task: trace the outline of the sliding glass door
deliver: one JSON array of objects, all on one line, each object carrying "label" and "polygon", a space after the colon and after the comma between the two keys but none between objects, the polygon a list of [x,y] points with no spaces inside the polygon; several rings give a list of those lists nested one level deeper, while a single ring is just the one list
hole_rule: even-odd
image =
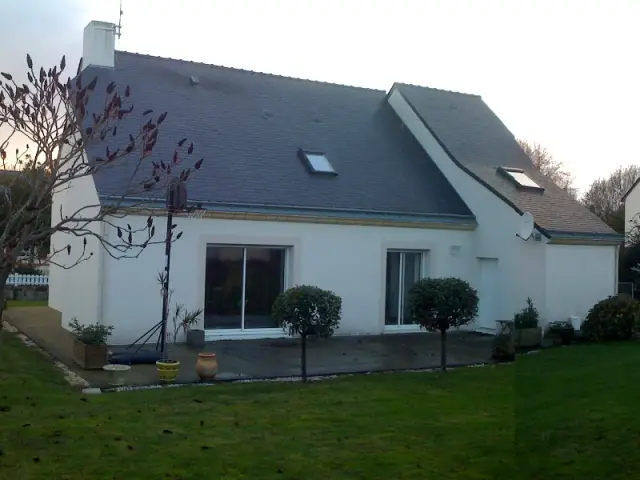
[{"label": "sliding glass door", "polygon": [[271,317],[271,308],[275,299],[285,289],[285,271],[286,249],[277,247],[248,247],[208,245],[207,250],[205,288],[205,302],[204,323],[206,329],[234,329],[239,330],[269,328],[277,328]]},{"label": "sliding glass door", "polygon": [[422,269],[422,252],[414,252],[389,251],[387,254],[386,273],[385,318],[385,325],[389,326],[400,325],[411,323],[408,314],[406,301],[408,293],[417,280],[421,279]]}]

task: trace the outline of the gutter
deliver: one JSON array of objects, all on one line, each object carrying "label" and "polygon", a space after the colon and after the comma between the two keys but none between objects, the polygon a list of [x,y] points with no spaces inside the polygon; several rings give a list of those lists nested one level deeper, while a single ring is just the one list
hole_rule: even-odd
[{"label": "gutter", "polygon": [[[312,217],[325,217],[329,219],[377,220],[393,222],[450,224],[452,225],[463,224],[473,228],[478,227],[475,215],[438,214],[432,214],[415,212],[375,211],[328,208],[311,207],[288,205],[248,204],[216,202],[192,200],[188,202],[210,212],[234,214],[242,214],[246,213],[262,215]],[[103,205],[115,205],[127,208],[138,206],[143,209],[165,209],[165,203],[163,199],[154,198],[130,197],[123,199],[118,196],[105,196],[98,197]]]}]

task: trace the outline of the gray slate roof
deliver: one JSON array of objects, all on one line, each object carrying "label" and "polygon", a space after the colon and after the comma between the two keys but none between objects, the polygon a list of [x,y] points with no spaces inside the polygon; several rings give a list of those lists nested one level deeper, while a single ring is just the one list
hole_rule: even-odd
[{"label": "gray slate roof", "polygon": [[[514,136],[479,96],[446,91],[404,84],[397,84],[393,87],[399,91],[453,159],[464,169],[522,212],[529,211],[534,217],[537,225],[547,231],[588,234],[615,234],[615,232],[585,207],[539,172],[517,142]],[[543,193],[519,189],[496,170],[499,165],[523,169],[527,175],[545,189]]]},{"label": "gray slate roof", "polygon": [[[169,160],[174,144],[184,136],[195,144],[194,156],[205,158],[203,168],[190,178],[188,188],[190,200],[209,204],[315,208],[368,212],[474,217],[470,210],[385,101],[385,92],[278,76],[190,62],[116,51],[115,69],[88,67],[83,73],[83,81],[87,82],[97,75],[100,83],[88,111],[96,106],[106,85],[113,80],[121,92],[130,84],[135,111],[118,128],[118,146],[126,146],[128,134],[146,122],[141,115],[146,108],[153,108],[155,116],[164,111],[168,112],[152,157],[157,160]],[[130,179],[131,168],[104,169],[94,175],[99,195],[119,195]],[[333,176],[309,174],[297,153],[298,148],[325,153],[339,175]],[[104,143],[97,149],[89,149],[90,156],[104,156]],[[195,86],[190,83],[190,76],[198,77],[199,84]]]}]

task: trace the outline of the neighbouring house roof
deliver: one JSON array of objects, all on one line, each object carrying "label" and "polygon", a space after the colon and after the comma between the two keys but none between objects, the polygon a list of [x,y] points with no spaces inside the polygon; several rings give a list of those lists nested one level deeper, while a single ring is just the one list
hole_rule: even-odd
[{"label": "neighbouring house roof", "polygon": [[[521,148],[514,136],[479,96],[398,83],[393,88],[401,94],[451,158],[463,169],[521,213],[527,211],[533,215],[537,226],[549,235],[581,235],[616,236],[619,235],[590,211],[540,172]],[[544,190],[519,188],[504,173],[499,171],[499,167],[509,167],[521,170]]]},{"label": "neighbouring house roof", "polygon": [[[151,159],[168,160],[177,141],[186,136],[195,146],[194,156],[205,158],[204,167],[189,178],[188,198],[211,208],[221,208],[226,206],[307,209],[373,214],[387,214],[473,220],[473,214],[444,176],[401,122],[385,100],[386,92],[298,79],[197,63],[116,51],[115,69],[88,67],[82,74],[85,83],[97,76],[99,82],[90,105],[102,104],[105,86],[114,80],[121,92],[129,84],[135,109],[117,128],[118,147],[126,147],[128,134],[145,123],[142,112],[152,107],[155,117],[164,111],[168,112]],[[121,194],[130,180],[131,168],[119,167],[93,174],[98,193],[102,198]],[[298,149],[326,155],[337,175],[314,174],[300,157]],[[90,156],[104,156],[105,143],[88,151]]]}]

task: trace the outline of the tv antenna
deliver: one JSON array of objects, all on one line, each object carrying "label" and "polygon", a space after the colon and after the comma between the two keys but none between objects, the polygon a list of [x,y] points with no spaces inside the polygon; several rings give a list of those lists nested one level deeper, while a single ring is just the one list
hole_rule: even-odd
[{"label": "tv antenna", "polygon": [[120,0],[119,15],[118,25],[114,28],[115,33],[119,39],[121,38],[122,20],[123,13],[122,6],[122,0]]}]

